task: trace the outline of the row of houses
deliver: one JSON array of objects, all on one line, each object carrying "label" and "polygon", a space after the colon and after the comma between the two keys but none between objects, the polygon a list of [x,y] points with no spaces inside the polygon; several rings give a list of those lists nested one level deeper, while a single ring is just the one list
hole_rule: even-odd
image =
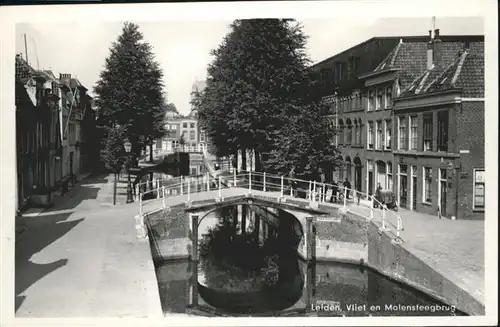
[{"label": "row of houses", "polygon": [[60,191],[64,192],[70,183],[75,183],[80,175],[93,169],[94,164],[99,162],[99,147],[95,144],[96,129],[94,111],[92,107],[92,99],[87,93],[87,88],[81,84],[79,80],[68,74],[60,74],[57,78],[51,70],[35,70],[19,53],[15,59],[15,83],[17,174],[17,209],[22,210],[29,207],[50,206],[56,193]]},{"label": "row of houses", "polygon": [[330,178],[341,180],[348,179],[356,190],[373,195],[379,183],[383,189],[393,190],[401,208],[459,219],[484,219],[485,198],[484,135],[484,35],[441,35],[438,28],[425,36],[375,37],[314,65],[313,69],[321,75],[323,100],[330,105],[329,119],[339,132],[334,141],[342,151],[343,168],[339,172],[329,171]]}]

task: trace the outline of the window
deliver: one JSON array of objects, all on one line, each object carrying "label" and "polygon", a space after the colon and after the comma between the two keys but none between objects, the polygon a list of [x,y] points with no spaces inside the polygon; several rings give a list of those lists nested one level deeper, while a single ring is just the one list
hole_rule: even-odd
[{"label": "window", "polygon": [[387,87],[386,90],[386,95],[385,108],[388,108],[392,106],[392,87]]},{"label": "window", "polygon": [[428,203],[432,203],[432,168],[428,167],[424,167],[423,169],[424,177],[424,187],[423,198],[423,202]]},{"label": "window", "polygon": [[347,127],[347,133],[346,144],[350,145],[352,142],[352,124],[349,123]]},{"label": "window", "polygon": [[183,128],[187,128],[188,127],[188,123],[184,122],[186,123],[183,123]]},{"label": "window", "polygon": [[392,168],[392,163],[390,162],[388,162],[387,165],[387,188],[390,190],[394,189],[393,188]]},{"label": "window", "polygon": [[408,144],[407,139],[407,133],[406,122],[405,117],[399,117],[399,149],[402,150],[408,149],[407,148]]},{"label": "window", "polygon": [[386,120],[385,123],[385,149],[391,149],[391,145],[392,129],[392,124],[391,120]]},{"label": "window", "polygon": [[382,123],[381,121],[377,121],[377,125],[376,144],[376,149],[383,149],[383,134]]},{"label": "window", "polygon": [[448,149],[448,111],[439,111],[437,117],[437,150],[446,152]]},{"label": "window", "polygon": [[68,134],[69,144],[71,145],[75,143],[76,141],[76,128],[74,124],[73,123],[69,123],[69,129]]},{"label": "window", "polygon": [[178,129],[177,128],[177,125],[171,125],[171,129],[174,130]]},{"label": "window", "polygon": [[377,105],[376,109],[378,110],[385,107],[385,106],[384,102],[383,104],[384,94],[382,89],[378,89],[377,92]]},{"label": "window", "polygon": [[205,133],[203,132],[201,133],[200,134],[200,141],[203,142],[205,141]]},{"label": "window", "polygon": [[485,206],[485,173],[484,169],[474,169],[474,183],[473,194],[474,192],[473,201],[473,209],[476,210],[484,210]]},{"label": "window", "polygon": [[356,143],[357,145],[361,145],[362,142],[361,141],[362,125],[360,121],[358,124],[358,127],[356,131]]},{"label": "window", "polygon": [[432,127],[433,129],[433,117],[432,113],[428,114],[423,115],[423,150],[426,151],[432,151],[433,132]]},{"label": "window", "polygon": [[374,108],[374,91],[372,90],[370,90],[368,96],[368,104],[367,111],[372,111]]},{"label": "window", "polygon": [[189,139],[192,140],[196,140],[196,135],[194,130],[190,130],[189,133]]},{"label": "window", "polygon": [[373,139],[374,137],[373,132],[374,134],[373,127],[373,122],[368,122],[368,136],[367,134],[368,142],[368,149],[373,149],[374,145],[374,141]]},{"label": "window", "polygon": [[417,116],[411,116],[410,119],[410,150],[417,150],[417,136],[418,138],[417,131],[417,125],[418,121],[417,120]]},{"label": "window", "polygon": [[339,126],[338,136],[338,140],[339,144],[343,144],[344,142],[344,128],[343,123],[344,122],[340,121],[338,126]]},{"label": "window", "polygon": [[158,150],[162,149],[162,142],[161,140],[157,140],[155,143],[156,148],[155,146],[155,148]]},{"label": "window", "polygon": [[195,123],[190,123],[190,128],[195,128]]}]

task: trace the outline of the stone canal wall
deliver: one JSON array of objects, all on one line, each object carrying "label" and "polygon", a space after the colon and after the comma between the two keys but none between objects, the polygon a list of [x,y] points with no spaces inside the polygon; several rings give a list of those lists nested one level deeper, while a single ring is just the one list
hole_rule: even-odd
[{"label": "stone canal wall", "polygon": [[[405,244],[393,244],[394,235],[379,231],[380,223],[375,220],[371,221],[352,212],[329,208],[331,212],[328,217],[318,219],[316,223],[316,260],[321,261],[343,262],[366,266],[388,277],[422,291],[447,304],[455,305],[457,309],[471,315],[484,315],[484,305],[459,286],[459,282],[450,280],[449,274],[441,273],[425,262],[425,258],[419,258],[408,250]],[[152,232],[150,236],[153,258],[161,261],[179,259],[189,259],[191,255],[191,244],[188,233],[188,214],[183,212],[185,207],[181,205],[173,208],[166,216],[161,212],[150,215],[148,219]],[[305,243],[303,238],[298,251],[300,256],[304,259]]]},{"label": "stone canal wall", "polygon": [[417,289],[447,304],[455,305],[457,309],[471,315],[484,315],[484,305],[477,300],[466,291],[448,278],[451,274],[443,274],[409,251],[404,244],[396,244],[392,242],[394,235],[379,231],[379,222],[369,220],[350,212],[339,210],[330,214],[329,220],[318,219],[316,226],[317,230],[316,247],[316,257],[318,261],[325,261],[346,262],[364,265],[388,277]]}]

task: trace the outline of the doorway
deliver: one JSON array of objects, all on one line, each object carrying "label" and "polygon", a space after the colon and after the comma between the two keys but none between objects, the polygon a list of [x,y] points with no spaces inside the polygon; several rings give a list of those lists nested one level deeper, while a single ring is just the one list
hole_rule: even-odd
[{"label": "doorway", "polygon": [[70,152],[69,159],[69,172],[70,176],[73,176],[73,166],[74,156],[74,152]]},{"label": "doorway", "polygon": [[369,171],[368,174],[368,194],[371,195],[373,194],[373,181],[374,183],[373,171]]},{"label": "doorway", "polygon": [[439,177],[440,181],[439,185],[440,213],[442,217],[446,217],[447,205],[447,169],[441,167]]},{"label": "doorway", "polygon": [[412,166],[412,173],[411,200],[412,201],[411,206],[411,210],[416,211],[417,203],[417,168],[416,166]]},{"label": "doorway", "polygon": [[399,168],[399,177],[400,181],[399,190],[399,202],[400,207],[405,208],[407,208],[408,186],[408,181],[407,170],[408,166],[406,165],[400,165]]},{"label": "doorway", "polygon": [[355,189],[360,192],[362,191],[362,169],[361,165],[356,165],[355,168]]}]

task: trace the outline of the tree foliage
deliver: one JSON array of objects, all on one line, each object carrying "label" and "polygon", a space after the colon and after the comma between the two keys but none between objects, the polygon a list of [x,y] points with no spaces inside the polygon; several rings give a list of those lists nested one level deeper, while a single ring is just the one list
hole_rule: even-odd
[{"label": "tree foliage", "polygon": [[143,36],[137,25],[130,23],[125,23],[121,34],[111,47],[109,56],[106,58],[104,68],[100,74],[100,78],[95,87],[97,110],[97,123],[106,136],[108,129],[118,124],[124,128],[126,136],[132,144],[132,152],[138,155],[143,148],[153,140],[162,137],[166,131],[163,123],[166,110],[163,89],[163,73],[153,54],[151,45],[144,41]]},{"label": "tree foliage", "polygon": [[221,155],[233,154],[237,149],[255,149],[260,152],[268,151],[272,146],[279,130],[281,130],[286,122],[286,116],[305,101],[304,87],[307,82],[307,68],[308,60],[304,51],[306,38],[301,32],[299,25],[289,20],[275,19],[254,19],[250,20],[237,20],[231,24],[231,31],[224,39],[221,45],[212,52],[214,59],[208,69],[207,86],[195,102],[198,107],[200,122]]},{"label": "tree foliage", "polygon": [[330,121],[324,117],[326,108],[324,104],[318,103],[314,103],[302,109],[299,114],[290,117],[289,123],[279,136],[274,149],[270,152],[266,168],[275,171],[285,173],[294,168],[296,175],[309,178],[318,179],[319,168],[326,170],[333,168],[336,169],[341,165],[340,152],[338,148],[332,143],[337,132]]},{"label": "tree foliage", "polygon": [[126,158],[126,154],[123,146],[124,142],[124,138],[126,133],[126,128],[122,126],[117,125],[106,128],[106,133],[107,137],[102,140],[103,146],[104,151],[102,152],[102,156],[107,168],[116,173],[122,168],[125,162]]},{"label": "tree foliage", "polygon": [[192,102],[193,107],[197,108],[201,125],[216,149],[216,154],[220,156],[234,154],[237,150],[252,149],[257,151],[256,164],[260,154],[265,154],[269,160],[263,166],[268,169],[284,172],[295,166],[297,173],[314,175],[319,167],[337,165],[338,150],[331,144],[335,131],[329,127],[324,115],[326,111],[316,84],[317,76],[310,71],[310,63],[305,50],[307,38],[302,32],[301,25],[292,20],[282,19],[253,19],[251,20],[236,20],[230,25],[231,30],[218,48],[212,52],[214,59],[208,69],[207,85],[203,92],[197,94]]}]

